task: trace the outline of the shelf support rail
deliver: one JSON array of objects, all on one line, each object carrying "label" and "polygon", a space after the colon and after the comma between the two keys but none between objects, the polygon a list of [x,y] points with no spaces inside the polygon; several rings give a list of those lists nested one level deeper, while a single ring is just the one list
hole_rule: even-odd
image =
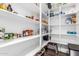
[{"label": "shelf support rail", "polygon": [[40,48],[42,44],[42,18],[41,20],[42,16],[42,12],[41,7],[41,2],[40,5]]}]

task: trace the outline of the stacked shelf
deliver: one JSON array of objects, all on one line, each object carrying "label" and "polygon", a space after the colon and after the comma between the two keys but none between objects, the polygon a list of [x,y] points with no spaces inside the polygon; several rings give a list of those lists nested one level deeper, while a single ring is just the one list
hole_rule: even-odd
[{"label": "stacked shelf", "polygon": [[42,36],[49,35],[49,33],[44,33],[46,34],[42,34]]},{"label": "stacked shelf", "polygon": [[[1,9],[0,9],[0,14],[2,14],[1,16],[3,15],[3,18],[7,17],[8,18],[9,15],[11,18],[15,18],[15,20],[17,20],[17,18],[19,18],[18,22],[20,19],[24,21],[27,21],[32,23],[37,23],[37,24],[40,24],[40,22],[33,19],[27,18],[28,17],[22,16],[23,15],[17,14]],[[47,26],[48,24],[45,23],[42,23],[43,25]],[[6,14],[6,15],[3,14]],[[6,16],[7,15],[7,16]]]},{"label": "stacked shelf", "polygon": [[[58,7],[59,11],[57,11],[59,13],[61,12],[61,14],[55,16],[57,16],[51,17],[51,20],[52,21],[50,26],[52,31],[51,33],[52,39],[53,42],[56,42],[61,44],[64,44],[67,45],[68,43],[70,43],[70,42],[74,43],[75,40],[77,39],[76,37],[77,37],[77,34],[70,34],[68,32],[76,32],[76,26],[79,26],[79,24],[78,23],[75,23],[73,24],[73,23],[66,23],[66,18],[71,15],[73,15],[78,13],[78,10],[75,9],[76,8],[76,5],[75,4],[65,4]],[[55,38],[57,36],[58,38]],[[61,8],[59,9],[59,7]],[[75,10],[75,11],[74,10]],[[78,21],[78,20],[77,21]],[[54,39],[55,38],[55,39]]]},{"label": "stacked shelf", "polygon": [[[16,13],[10,12],[6,10],[0,9],[0,17],[1,19],[5,19],[6,20],[7,19],[7,20],[14,20],[15,23],[16,21],[18,22],[21,21],[21,23],[18,24],[23,24],[23,23],[30,23],[31,24],[39,25],[38,27],[40,26],[41,23],[42,26],[46,26],[47,27],[48,25],[47,23],[42,22],[40,23],[40,18],[39,21],[35,20],[35,19],[27,18],[26,16],[20,14],[19,12],[17,15]],[[13,39],[11,40],[10,41],[8,40],[8,41],[3,40],[3,41],[0,41],[0,48],[4,48],[9,46],[15,45],[15,44],[18,44],[22,42],[29,41],[33,39],[34,40],[35,39],[36,40],[36,38],[38,39],[38,38],[40,38],[46,35],[49,35],[49,33],[41,34],[41,35],[39,33],[35,35],[27,36],[26,37],[20,37],[20,38]],[[36,48],[34,50],[31,50],[31,52],[26,55],[31,55],[32,56],[32,55],[35,55],[36,52],[38,52],[39,50],[41,50],[42,47],[44,47],[49,41],[44,41],[40,48],[40,45]],[[36,13],[39,11],[39,7],[34,4],[31,4],[30,6],[34,6],[30,8],[29,10],[32,10],[31,8],[33,8],[33,11],[35,9],[35,10],[38,10],[38,11],[34,11]],[[25,10],[28,9],[25,7],[25,4],[20,4],[21,7],[24,8]],[[48,18],[48,16],[44,12],[40,12],[46,16],[46,18]],[[18,7],[18,4],[13,4],[16,5]],[[39,41],[41,44],[42,42]],[[26,25],[28,25],[26,24]],[[21,6],[22,5],[22,6]],[[25,7],[25,8],[24,8]],[[34,7],[34,8],[33,7]],[[13,22],[13,21],[12,22]],[[29,26],[30,27],[30,26]],[[39,30],[40,31],[40,30]],[[42,39],[41,39],[42,40]],[[24,47],[25,47],[25,46]]]},{"label": "stacked shelf", "polygon": [[15,44],[26,41],[34,39],[40,37],[40,35],[34,35],[36,36],[31,36],[19,38],[9,41],[8,42],[4,41],[0,43],[0,48],[8,46]]}]

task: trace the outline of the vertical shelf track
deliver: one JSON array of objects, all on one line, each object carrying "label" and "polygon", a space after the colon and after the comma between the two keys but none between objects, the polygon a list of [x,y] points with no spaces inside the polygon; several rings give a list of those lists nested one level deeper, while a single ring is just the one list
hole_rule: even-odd
[{"label": "vertical shelf track", "polygon": [[51,31],[50,26],[50,8],[48,11],[48,28],[49,38],[48,38],[51,42],[51,37],[50,39],[51,35],[50,29]]},{"label": "vertical shelf track", "polygon": [[40,49],[42,45],[42,14],[41,11],[42,13],[41,6],[42,4],[40,2]]}]

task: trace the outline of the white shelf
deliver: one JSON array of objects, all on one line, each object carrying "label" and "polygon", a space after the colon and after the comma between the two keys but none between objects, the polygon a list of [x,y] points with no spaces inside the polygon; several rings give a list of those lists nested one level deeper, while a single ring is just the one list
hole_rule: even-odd
[{"label": "white shelf", "polygon": [[49,33],[44,33],[46,34],[42,34],[42,36],[49,35]]},{"label": "white shelf", "polygon": [[79,25],[79,24],[65,24],[61,25],[49,25],[52,26],[74,26]]},{"label": "white shelf", "polygon": [[49,41],[44,41],[41,47],[40,46],[33,50],[27,54],[25,55],[28,56],[33,56],[38,52],[46,45],[47,45],[48,42],[51,42]]},{"label": "white shelf", "polygon": [[[75,11],[77,12],[74,12],[63,14],[58,15],[54,16],[53,17],[56,18],[57,18],[57,16],[62,18],[63,17],[64,17],[75,14],[79,11]],[[51,17],[51,18],[52,18],[52,17]]]},{"label": "white shelf", "polygon": [[49,25],[45,23],[41,23],[43,24],[42,25],[47,26]]},{"label": "white shelf", "polygon": [[42,48],[46,45],[47,45],[48,42],[50,42],[50,40],[46,41],[43,41]]},{"label": "white shelf", "polygon": [[[21,20],[33,23],[39,23],[39,21],[36,21],[32,19],[26,17],[19,14],[17,14],[10,12],[6,10],[0,9],[0,16],[2,17],[3,15],[3,18],[10,19],[10,18],[14,18],[14,20],[19,20],[17,21]],[[7,15],[7,16],[6,17],[6,15]]]},{"label": "white shelf", "polygon": [[0,43],[0,48],[8,46],[15,44],[22,42],[29,40],[30,40],[40,37],[40,35],[34,35],[36,36],[31,36],[25,37],[14,39],[8,42],[4,41]]},{"label": "white shelf", "polygon": [[63,34],[55,33],[51,33],[51,35],[61,35],[72,36],[76,36],[76,34]]},{"label": "white shelf", "polygon": [[42,47],[38,47],[36,48],[24,56],[33,56],[42,49],[40,48]]},{"label": "white shelf", "polygon": [[51,27],[56,26],[60,26],[58,25],[50,25]]},{"label": "white shelf", "polygon": [[[58,18],[56,17],[59,16],[57,17],[62,17],[60,18],[65,17],[66,17],[70,15],[77,14],[79,11],[77,11],[73,12],[64,14],[57,15],[57,16],[53,16],[54,18]],[[52,18],[52,17],[51,17],[51,18]]]},{"label": "white shelf", "polygon": [[[7,19],[7,20],[11,18],[12,21],[12,17],[14,21],[15,20],[19,21],[20,20],[33,23],[38,24],[40,24],[40,22],[33,19],[28,18],[19,14],[17,14],[10,12],[6,10],[0,9],[0,14],[1,18],[6,19]],[[43,25],[48,26],[48,24],[44,23],[41,24]],[[7,15],[7,16],[6,17],[6,15]]]},{"label": "white shelf", "polygon": [[[0,9],[0,17],[1,17],[1,19],[5,19],[6,20],[10,19],[10,20],[17,20],[19,22],[19,20],[23,21],[23,22],[34,23],[34,24],[37,24],[40,25],[40,21],[37,21],[26,17],[19,14],[15,14],[15,13],[13,13],[6,10]],[[8,40],[6,41],[2,39],[3,41],[0,41],[0,48],[7,47],[7,46],[11,46],[11,45],[17,44],[25,41],[31,40],[36,38],[40,38],[40,35],[28,36],[28,37],[16,38],[16,39],[13,39],[9,41]],[[25,55],[29,55],[30,56],[30,55],[32,56],[32,55],[35,55],[39,50],[41,50],[41,47],[38,47],[29,53]],[[35,10],[34,12],[36,11],[37,12],[36,10],[38,9],[39,10],[39,7],[38,6],[35,6],[35,4],[34,3],[32,8],[29,8],[30,10],[32,10],[32,8],[33,8],[33,10]],[[44,42],[44,44],[42,45],[42,47],[45,46],[48,43],[48,41]],[[24,8],[25,11],[27,8],[24,8],[25,7],[26,7],[24,3],[23,5],[21,4],[20,6],[22,7],[23,6],[24,6],[23,8]],[[45,26],[48,26],[48,24],[44,23],[41,24]],[[46,33],[42,35],[42,36],[48,35],[49,33]],[[47,15],[44,13],[44,15]],[[32,4],[31,4],[32,7]],[[18,4],[19,5],[19,4]],[[22,6],[21,5],[22,5]],[[34,8],[33,7],[34,7]],[[41,43],[41,42],[40,42]]]},{"label": "white shelf", "polygon": [[62,4],[62,8],[64,8],[73,7],[74,5],[74,3],[68,3],[63,5]]},{"label": "white shelf", "polygon": [[67,16],[72,15],[78,13],[76,12],[72,12],[74,13],[68,13],[64,15]]},{"label": "white shelf", "polygon": [[68,45],[68,43],[66,42],[62,42],[61,40],[61,42],[56,40],[52,40],[54,41],[50,41],[58,44]]},{"label": "white shelf", "polygon": [[65,24],[63,25],[59,25],[62,26],[76,26],[76,24]]}]

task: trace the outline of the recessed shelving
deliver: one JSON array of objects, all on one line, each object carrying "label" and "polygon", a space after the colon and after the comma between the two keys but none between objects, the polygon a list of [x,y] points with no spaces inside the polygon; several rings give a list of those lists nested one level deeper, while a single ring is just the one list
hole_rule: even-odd
[{"label": "recessed shelving", "polygon": [[77,12],[69,13],[65,14],[65,16],[67,16],[72,15],[77,13],[79,11],[75,11]]},{"label": "recessed shelving", "polygon": [[[19,20],[22,20],[22,21],[27,21],[27,22],[35,23],[36,24],[37,23],[37,24],[40,24],[40,22],[33,19],[28,18],[19,14],[16,14],[2,9],[0,9],[0,15],[3,18],[9,19],[9,15],[11,18],[14,18],[14,20],[18,20],[19,21]],[[43,25],[48,26],[48,24],[45,23],[42,23]],[[6,15],[4,15],[5,13]],[[6,16],[7,15],[7,16]]]},{"label": "recessed shelving", "polygon": [[29,40],[30,40],[40,37],[40,35],[34,35],[36,36],[31,36],[25,37],[14,39],[10,41],[6,42],[6,41],[1,42],[0,44],[0,48],[8,46],[15,44],[22,42]]},{"label": "recessed shelving", "polygon": [[79,24],[66,24],[62,25],[49,25],[52,26],[74,26],[79,25]]},{"label": "recessed shelving", "polygon": [[60,34],[54,33],[56,34],[52,33],[50,34],[53,35],[60,35],[65,36],[63,35],[70,36],[76,36],[76,34]]},{"label": "recessed shelving", "polygon": [[[9,19],[8,17],[14,18],[14,20],[18,20],[19,21],[19,20],[28,21],[28,22],[30,21],[31,23],[32,21],[34,22],[34,20],[25,17],[19,14],[16,14],[5,10],[6,10],[0,9],[0,13],[1,15],[0,16],[3,16],[3,18],[6,18],[7,17]],[[5,14],[7,14],[5,15]],[[6,15],[8,15],[6,16]]]},{"label": "recessed shelving", "polygon": [[[52,42],[55,42],[60,44],[66,44],[67,45],[68,43],[72,43],[73,42],[74,43],[74,40],[76,42],[76,39],[77,39],[78,35],[77,34],[72,34],[67,32],[76,32],[77,33],[78,30],[77,30],[77,27],[79,29],[78,25],[79,26],[78,21],[79,21],[77,17],[78,17],[79,14],[78,13],[79,11],[77,10],[76,4],[72,4],[72,3],[71,4],[64,4],[65,5],[62,4],[58,7],[57,11],[56,10],[53,10],[54,13],[56,12],[57,13],[57,12],[60,13],[60,14],[58,14],[58,16],[51,17],[51,24],[50,27],[51,27],[51,37],[52,39],[51,40],[52,40]],[[72,15],[76,15],[76,17],[73,17],[74,18],[74,20],[76,20],[76,22],[75,21],[73,22],[73,20],[72,19],[68,19],[68,17],[72,17]],[[72,21],[72,23],[67,23],[66,20],[71,20]],[[62,12],[61,14],[60,12]],[[59,8],[59,7],[61,7]],[[59,9],[59,11],[58,10]],[[74,23],[75,22],[75,23]],[[76,30],[77,30],[77,31]],[[78,41],[78,40],[77,41]]]},{"label": "recessed shelving", "polygon": [[44,23],[42,23],[43,25],[48,26],[48,24]]},{"label": "recessed shelving", "polygon": [[[39,19],[40,18],[36,19],[39,15],[40,8],[34,4],[29,3],[29,4],[22,3],[20,4],[15,3],[11,3],[11,6],[13,9],[14,13],[7,10],[1,9],[0,10],[0,18],[4,20],[2,22],[4,23],[0,24],[0,26],[4,25],[6,27],[4,28],[7,29],[7,26],[10,27],[8,29],[12,30],[10,29],[11,27],[10,26],[14,25],[12,29],[16,31],[15,32],[13,31],[9,31],[12,33],[16,33],[17,34],[16,37],[18,34],[22,34],[23,29],[24,30],[28,30],[26,29],[31,28],[34,30],[37,30],[35,31],[33,31],[32,35],[33,34],[37,34],[37,31],[38,31],[42,31],[38,28],[43,28],[39,25],[41,24],[43,27],[47,27],[48,25],[49,24],[44,21],[42,21],[40,24],[40,19]],[[6,48],[6,51],[9,46],[12,50],[12,48],[15,49],[10,51],[8,49],[8,53],[14,54],[16,53],[14,53],[15,51],[17,48],[14,48],[12,47],[15,46],[17,46],[15,47],[19,46],[18,49],[21,48],[23,48],[21,49],[17,52],[17,54],[22,52],[23,53],[27,52],[26,53],[26,55],[31,55],[32,56],[36,54],[40,49],[41,51],[41,48],[45,46],[49,41],[43,42],[43,45],[40,46],[41,43],[42,45],[42,42],[39,41],[43,39],[40,39],[42,36],[49,35],[49,33],[45,33],[43,34],[35,35],[23,37],[23,36],[18,38],[12,37],[16,39],[11,39],[7,40],[1,39],[0,42],[0,48],[4,48],[2,49]],[[46,18],[47,21],[48,17],[46,14],[47,13],[41,12],[42,15],[43,13]],[[10,22],[7,21],[12,21],[12,22],[6,26],[5,25],[6,24]],[[31,16],[37,16],[35,18],[31,18]],[[6,33],[10,33],[6,30],[5,32]],[[28,49],[30,52],[27,53]],[[7,22],[5,23],[5,19]],[[24,23],[24,27],[22,27],[23,25]],[[13,8],[14,6],[16,8]],[[19,24],[18,25],[18,26],[15,25]],[[24,6],[27,5],[29,6]],[[19,29],[17,28],[20,27]],[[29,42],[31,43],[26,43]],[[14,52],[10,52],[13,51],[14,51]],[[32,47],[32,51],[31,49]],[[21,51],[23,50],[23,52]],[[41,19],[42,20],[44,19]],[[14,27],[15,26],[17,27]],[[33,41],[34,40],[36,41]],[[25,45],[27,46],[24,46]],[[25,52],[24,51],[25,49]]]}]

